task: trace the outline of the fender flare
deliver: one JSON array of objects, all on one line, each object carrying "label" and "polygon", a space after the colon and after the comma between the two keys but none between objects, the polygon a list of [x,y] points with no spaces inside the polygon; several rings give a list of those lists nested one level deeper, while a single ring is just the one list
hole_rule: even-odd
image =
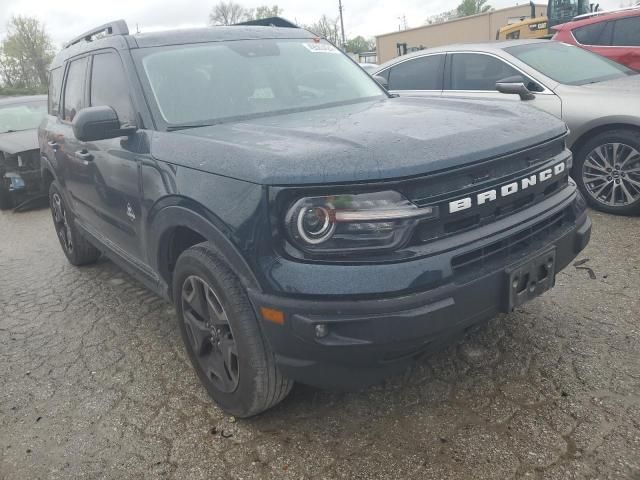
[{"label": "fender flare", "polygon": [[[224,231],[221,222],[203,207],[198,204],[190,205],[187,199],[181,197],[170,200],[170,204],[166,205],[168,199],[164,199],[165,206],[156,205],[149,215],[147,235],[148,258],[154,268],[166,282],[170,285],[171,275],[167,263],[162,260],[168,257],[169,236],[176,227],[186,227],[196,232],[208,241],[212,242],[218,251],[220,260],[226,264],[237,276],[245,288],[262,291],[259,282],[243,256]],[[176,204],[177,199],[180,203]]]},{"label": "fender flare", "polygon": [[572,142],[569,148],[573,150],[576,146],[581,144],[589,133],[597,129],[606,129],[609,127],[613,128],[616,126],[626,126],[632,128],[640,129],[640,121],[637,117],[622,115],[613,115],[594,119],[580,126],[579,130],[575,129],[575,134],[572,130],[571,138]]}]

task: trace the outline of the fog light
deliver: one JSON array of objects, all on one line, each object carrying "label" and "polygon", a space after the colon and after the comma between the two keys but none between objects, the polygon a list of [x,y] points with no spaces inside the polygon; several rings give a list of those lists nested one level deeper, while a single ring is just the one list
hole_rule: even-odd
[{"label": "fog light", "polygon": [[315,334],[317,338],[322,338],[326,337],[329,333],[328,326],[325,324],[317,324],[315,327]]}]

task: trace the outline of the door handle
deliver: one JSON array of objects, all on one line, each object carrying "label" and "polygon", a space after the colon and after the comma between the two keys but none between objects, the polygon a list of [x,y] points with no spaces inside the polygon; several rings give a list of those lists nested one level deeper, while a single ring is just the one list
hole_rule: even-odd
[{"label": "door handle", "polygon": [[77,151],[75,153],[76,158],[80,159],[80,160],[88,162],[94,160],[94,156],[88,150],[84,149]]}]

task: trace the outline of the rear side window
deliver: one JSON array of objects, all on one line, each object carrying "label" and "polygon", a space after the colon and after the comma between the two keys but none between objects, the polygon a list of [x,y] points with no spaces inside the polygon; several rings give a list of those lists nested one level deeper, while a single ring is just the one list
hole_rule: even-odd
[{"label": "rear side window", "polygon": [[575,29],[572,33],[578,42],[583,45],[591,45],[595,46],[600,45],[610,45],[613,26],[613,22],[600,22],[588,25]]},{"label": "rear side window", "polygon": [[388,81],[390,90],[442,90],[444,55],[430,55],[403,62],[395,66],[390,69]]},{"label": "rear side window", "polygon": [[466,53],[453,54],[451,68],[451,90],[458,90],[481,91],[496,91],[496,82],[513,76],[522,76],[522,74],[501,60],[492,56],[480,54]]},{"label": "rear side window", "polygon": [[71,62],[68,70],[67,79],[65,84],[64,103],[64,121],[72,121],[78,111],[85,107],[85,77],[87,61],[87,57],[85,57]]},{"label": "rear side window", "polygon": [[614,30],[613,43],[614,46],[640,46],[640,16],[635,16],[622,19],[616,21]]},{"label": "rear side window", "polygon": [[91,78],[91,91],[90,100],[92,106],[110,106],[115,110],[121,123],[130,125],[134,124],[134,116],[129,95],[129,87],[121,60],[116,52],[110,52],[93,56],[93,62]]},{"label": "rear side window", "polygon": [[60,67],[55,69],[51,70],[49,77],[48,98],[48,112],[50,115],[57,116],[59,112],[61,89],[62,82],[63,68]]}]

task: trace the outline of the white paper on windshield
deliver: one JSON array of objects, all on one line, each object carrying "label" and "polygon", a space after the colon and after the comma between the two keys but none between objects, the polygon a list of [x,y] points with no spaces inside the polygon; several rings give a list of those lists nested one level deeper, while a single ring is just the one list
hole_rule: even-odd
[{"label": "white paper on windshield", "polygon": [[303,43],[304,47],[313,53],[340,53],[339,50],[330,44],[324,43]]}]

